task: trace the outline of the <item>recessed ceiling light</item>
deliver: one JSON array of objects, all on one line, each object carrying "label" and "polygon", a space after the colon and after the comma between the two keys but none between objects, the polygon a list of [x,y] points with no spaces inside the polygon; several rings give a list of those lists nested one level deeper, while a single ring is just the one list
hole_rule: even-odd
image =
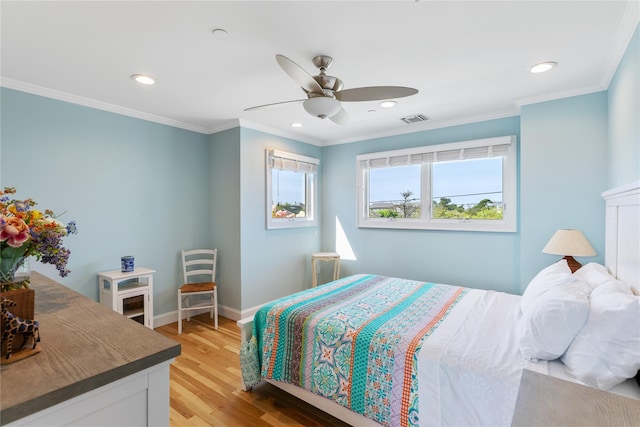
[{"label": "recessed ceiling light", "polygon": [[291,123],[291,125],[290,126],[295,128],[299,128],[303,126],[302,123],[297,123],[297,122],[295,123]]},{"label": "recessed ceiling light", "polygon": [[546,61],[534,65],[529,68],[529,72],[534,73],[540,73],[548,71],[557,66],[557,62],[551,61]]},{"label": "recessed ceiling light", "polygon": [[147,85],[151,85],[155,84],[155,79],[152,77],[147,75],[141,74],[134,74],[130,77],[134,80],[139,83]]},{"label": "recessed ceiling light", "polygon": [[383,101],[379,103],[380,107],[385,108],[389,108],[393,107],[397,104],[396,101],[389,100],[387,101]]},{"label": "recessed ceiling light", "polygon": [[225,38],[228,36],[228,32],[225,30],[220,28],[216,28],[212,30],[212,32],[213,36],[220,39]]}]

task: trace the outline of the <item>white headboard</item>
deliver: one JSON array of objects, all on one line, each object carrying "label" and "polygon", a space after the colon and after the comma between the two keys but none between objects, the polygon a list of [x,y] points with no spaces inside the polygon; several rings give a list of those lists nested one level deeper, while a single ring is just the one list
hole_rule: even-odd
[{"label": "white headboard", "polygon": [[605,259],[605,264],[612,275],[632,286],[636,294],[640,296],[640,181],[639,181],[601,193],[606,203]]}]

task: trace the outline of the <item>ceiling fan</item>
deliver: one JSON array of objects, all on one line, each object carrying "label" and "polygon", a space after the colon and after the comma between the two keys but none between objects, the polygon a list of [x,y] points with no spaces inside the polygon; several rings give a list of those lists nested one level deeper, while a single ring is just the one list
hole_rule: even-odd
[{"label": "ceiling fan", "polygon": [[312,76],[292,60],[281,54],[276,54],[276,60],[281,67],[292,79],[298,83],[307,95],[307,99],[301,99],[268,104],[247,108],[243,111],[248,111],[273,106],[291,103],[302,102],[304,108],[308,113],[321,119],[327,118],[338,124],[345,124],[348,120],[348,114],[342,107],[341,102],[355,102],[385,100],[410,96],[418,93],[418,89],[398,86],[378,86],[362,87],[342,90],[343,82],[339,78],[325,74],[327,69],[331,66],[333,60],[330,56],[322,55],[315,56],[311,62],[320,70],[318,75]]}]

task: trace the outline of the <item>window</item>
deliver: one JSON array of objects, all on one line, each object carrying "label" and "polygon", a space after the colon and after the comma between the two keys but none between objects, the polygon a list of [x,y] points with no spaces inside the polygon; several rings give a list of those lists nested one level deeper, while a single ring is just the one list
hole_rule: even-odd
[{"label": "window", "polygon": [[266,208],[267,225],[268,229],[317,226],[317,176],[319,161],[318,159],[275,150],[267,150],[266,157],[266,187],[267,199]]},{"label": "window", "polygon": [[516,193],[516,145],[514,136],[485,139],[366,154],[356,157],[359,183],[358,218],[358,227],[426,229],[512,232],[517,230]]}]

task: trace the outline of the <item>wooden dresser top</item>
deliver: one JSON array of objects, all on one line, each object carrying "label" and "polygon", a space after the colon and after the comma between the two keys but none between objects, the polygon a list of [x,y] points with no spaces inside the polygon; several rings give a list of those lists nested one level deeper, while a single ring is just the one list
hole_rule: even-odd
[{"label": "wooden dresser top", "polygon": [[181,352],[179,344],[36,272],[32,272],[31,286],[35,291],[35,319],[39,322],[41,341],[41,353],[11,364],[0,366],[0,424],[5,424],[44,409],[178,356]]}]

